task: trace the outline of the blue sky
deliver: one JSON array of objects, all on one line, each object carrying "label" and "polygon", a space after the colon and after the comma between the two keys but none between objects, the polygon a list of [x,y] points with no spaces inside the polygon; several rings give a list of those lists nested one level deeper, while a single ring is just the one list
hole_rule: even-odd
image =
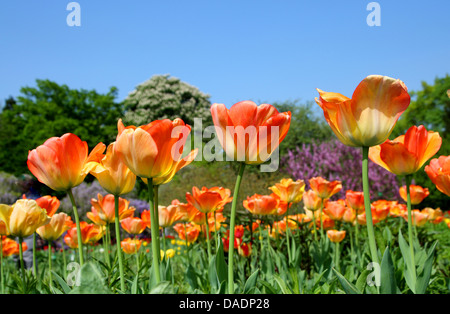
[{"label": "blue sky", "polygon": [[123,100],[134,87],[156,74],[169,74],[197,87],[202,91],[211,95],[211,101],[223,103],[229,106],[238,101],[249,99],[260,103],[300,99],[306,101],[318,96],[315,88],[342,93],[350,97],[354,89],[363,78],[371,74],[380,74],[402,79],[411,91],[419,89],[422,81],[432,82],[436,76],[441,77],[450,72],[450,1],[446,0],[391,0],[377,1],[381,7],[381,27],[369,27],[366,22],[368,0],[317,0],[311,1],[291,0],[211,0],[117,1],[79,0],[81,11],[81,27],[69,27],[66,23],[68,0],[3,1],[0,5],[0,104],[9,96],[17,96],[21,86],[34,86],[36,79],[49,79],[73,88],[95,89],[99,92],[108,92],[110,85],[119,88],[119,101]]}]

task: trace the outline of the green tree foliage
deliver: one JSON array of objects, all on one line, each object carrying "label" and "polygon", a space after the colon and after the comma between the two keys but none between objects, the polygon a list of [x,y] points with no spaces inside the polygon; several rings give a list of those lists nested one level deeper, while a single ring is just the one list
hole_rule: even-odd
[{"label": "green tree foliage", "polygon": [[193,125],[195,118],[201,118],[205,126],[209,124],[212,120],[210,112],[210,96],[203,93],[197,88],[168,75],[155,75],[152,78],[137,86],[135,90],[131,92],[124,102],[126,112],[124,120],[125,124],[142,125],[155,120],[168,118],[172,120],[176,118],[181,118],[187,124]]},{"label": "green tree foliage", "polygon": [[[440,78],[436,78],[433,85],[422,81],[422,90],[411,92],[412,100],[410,106],[403,114],[399,120],[390,139],[392,139],[404,133],[413,125],[424,125],[429,130],[439,132],[443,141],[440,151],[432,158],[437,158],[443,155],[447,156],[450,155],[450,99],[446,91],[450,89],[450,75]],[[428,187],[430,191],[430,195],[420,206],[421,208],[426,206],[435,207],[439,206],[444,210],[450,209],[450,198],[437,190],[422,168],[414,175],[415,183],[424,187]]]},{"label": "green tree foliage", "polygon": [[97,143],[102,142],[107,145],[114,140],[117,133],[117,120],[122,116],[123,112],[121,104],[116,103],[117,89],[113,86],[107,94],[100,94],[93,90],[78,90],[47,80],[36,80],[37,87],[23,87],[16,101],[9,99],[0,114],[0,170],[19,175],[25,173],[29,173],[26,162],[29,150],[33,149],[42,144],[49,138],[55,136],[59,137],[68,132],[75,134],[88,143],[89,149],[93,148]]}]

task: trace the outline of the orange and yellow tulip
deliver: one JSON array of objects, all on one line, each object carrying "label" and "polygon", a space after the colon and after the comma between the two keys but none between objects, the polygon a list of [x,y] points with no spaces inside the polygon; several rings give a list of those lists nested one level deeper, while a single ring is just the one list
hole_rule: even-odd
[{"label": "orange and yellow tulip", "polygon": [[304,208],[311,211],[316,211],[323,207],[322,206],[324,201],[326,202],[326,200],[323,201],[322,198],[319,197],[314,190],[308,190],[303,194],[303,198]]},{"label": "orange and yellow tulip", "polygon": [[429,164],[430,165],[425,166],[425,171],[430,179],[439,191],[450,197],[450,156],[441,156],[438,158],[432,159]]},{"label": "orange and yellow tulip", "polygon": [[185,222],[191,222],[198,211],[195,207],[188,203],[181,203],[176,199],[172,201],[172,206],[176,206],[179,217],[179,220]]},{"label": "orange and yellow tulip", "polygon": [[328,230],[327,233],[327,235],[331,242],[335,243],[339,243],[342,242],[345,237],[346,233],[346,231],[345,230],[341,231],[335,230]]},{"label": "orange and yellow tulip", "polygon": [[52,216],[50,222],[47,224],[38,228],[36,231],[42,239],[49,241],[54,241],[60,237],[61,237],[63,233],[71,228],[73,224],[71,217],[64,213],[59,213]]},{"label": "orange and yellow tulip", "polygon": [[181,215],[177,206],[175,205],[163,206],[159,205],[158,208],[159,226],[163,228],[166,228],[172,226],[176,221],[181,220]]},{"label": "orange and yellow tulip", "polygon": [[61,137],[52,137],[36,148],[29,152],[27,163],[29,169],[34,176],[42,183],[56,191],[66,191],[82,183],[87,175],[91,170],[93,165],[90,161],[99,161],[106,146],[100,142],[92,151],[88,156],[88,145],[77,136],[68,132]]},{"label": "orange and yellow tulip", "polygon": [[243,200],[243,206],[250,212],[255,215],[273,215],[277,213],[279,203],[278,198],[273,195],[263,195],[255,194],[251,197],[247,197],[247,200]]},{"label": "orange and yellow tulip", "polygon": [[[425,225],[427,223],[428,219],[428,213],[424,212],[422,212],[419,210],[412,210],[411,213],[412,219],[412,223],[414,226],[421,227]],[[406,213],[403,217],[406,220],[404,221],[408,221],[408,217]]]},{"label": "orange and yellow tulip", "polygon": [[[5,237],[4,238],[0,238],[0,241],[2,241],[2,253],[3,257],[8,257],[12,255],[19,255],[19,243],[9,238]],[[24,242],[22,242],[22,248],[25,252],[28,248],[27,244]]]},{"label": "orange and yellow tulip", "polygon": [[114,150],[115,143],[111,143],[107,148],[105,156],[102,153],[102,158],[98,161],[93,161],[91,165],[92,167],[90,174],[96,177],[100,184],[107,192],[117,196],[131,192],[134,187],[136,180],[136,176],[122,161],[122,160]]},{"label": "orange and yellow tulip", "polygon": [[418,127],[414,126],[409,128],[405,135],[401,135],[392,141],[386,140],[383,144],[370,148],[369,153],[369,158],[375,163],[389,171],[399,176],[412,174],[416,172],[433,156],[439,151],[442,143],[442,139],[437,132],[427,131],[423,125]]},{"label": "orange and yellow tulip", "polygon": [[286,179],[282,179],[280,182],[269,188],[272,192],[279,196],[281,200],[287,203],[297,203],[301,201],[303,197],[303,195],[305,188],[305,184],[303,180],[294,181],[290,178]]},{"label": "orange and yellow tulip", "polygon": [[179,170],[193,161],[198,151],[197,149],[192,151],[185,158],[181,158],[187,137],[191,130],[190,126],[185,124],[181,119],[178,118],[172,121],[168,119],[160,120],[156,120],[146,125],[137,127],[132,126],[125,127],[120,119],[118,123],[118,134],[114,148],[115,152],[135,175],[145,179],[153,178],[153,184],[158,185],[168,183]]},{"label": "orange and yellow tulip", "polygon": [[128,233],[133,235],[137,235],[142,233],[148,225],[148,223],[140,218],[134,217],[129,217],[122,220],[121,223],[122,228]]},{"label": "orange and yellow tulip", "polygon": [[345,145],[355,147],[369,147],[381,144],[388,139],[399,117],[408,107],[410,103],[410,98],[405,84],[401,81],[389,77],[377,75],[372,75],[367,77],[358,85],[353,94],[351,99],[341,94],[337,93],[325,92],[319,89],[320,98],[316,98],[316,102],[323,110],[325,119],[339,140]]},{"label": "orange and yellow tulip", "polygon": [[[82,244],[93,244],[99,241],[104,234],[105,230],[104,226],[100,226],[93,224],[88,224],[87,222],[81,221],[80,224],[81,236],[82,240]],[[77,231],[76,227],[72,224],[72,228],[68,229],[64,240],[67,245],[72,248],[78,248],[78,244]]]},{"label": "orange and yellow tulip", "polygon": [[121,247],[123,251],[127,254],[136,254],[139,250],[142,244],[142,240],[136,239],[127,238],[122,241],[121,242]]},{"label": "orange and yellow tulip", "polygon": [[[430,194],[428,188],[424,188],[420,186],[416,185],[410,185],[410,192],[411,204],[413,205],[417,205],[419,204]],[[407,195],[406,186],[402,186],[399,190],[399,193],[402,198],[406,203],[407,200]]]},{"label": "orange and yellow tulip", "polygon": [[329,216],[330,219],[337,221],[341,221],[347,209],[345,205],[345,201],[343,200],[340,200],[336,201],[330,201],[326,203],[326,205],[323,210],[324,213]]},{"label": "orange and yellow tulip", "polygon": [[314,177],[309,180],[310,185],[312,190],[322,199],[327,199],[331,197],[342,189],[342,185],[340,181],[331,181],[331,182],[321,177]]},{"label": "orange and yellow tulip", "polygon": [[8,233],[14,236],[25,238],[33,234],[36,230],[38,228],[48,223],[50,220],[45,210],[38,206],[35,200],[27,199],[19,199],[11,206],[0,204],[0,220],[4,222]]},{"label": "orange and yellow tulip", "polygon": [[[112,194],[107,194],[106,196],[102,196],[99,192],[97,196],[98,199],[91,199],[92,210],[92,214],[88,216],[91,220],[96,221],[96,213],[100,219],[106,223],[115,223],[115,196]],[[119,206],[118,210],[119,214],[119,221],[132,216],[134,214],[135,208],[129,206],[129,201],[125,199],[119,197]]]},{"label": "orange and yellow tulip", "polygon": [[231,202],[232,199],[230,190],[220,187],[214,187],[209,189],[204,186],[201,190],[196,187],[192,187],[192,194],[188,192],[186,194],[186,198],[189,204],[193,206],[198,210],[203,213],[209,213],[223,208],[227,203]]},{"label": "orange and yellow tulip", "polygon": [[348,190],[346,193],[346,200],[347,206],[351,208],[357,212],[359,214],[365,211],[364,203],[364,196],[363,192],[355,192],[357,191]]},{"label": "orange and yellow tulip", "polygon": [[185,225],[181,223],[179,223],[174,226],[174,230],[177,232],[180,239],[186,241],[186,235],[187,237],[187,241],[188,243],[192,243],[196,241],[200,233],[201,229],[202,228],[198,225],[190,223]]},{"label": "orange and yellow tulip", "polygon": [[252,101],[242,101],[235,104],[228,110],[224,104],[215,103],[211,107],[211,113],[219,141],[228,157],[236,161],[241,161],[247,164],[260,164],[269,159],[271,155],[283,140],[286,136],[290,126],[291,116],[291,112],[279,113],[273,105],[265,104],[258,106]]}]

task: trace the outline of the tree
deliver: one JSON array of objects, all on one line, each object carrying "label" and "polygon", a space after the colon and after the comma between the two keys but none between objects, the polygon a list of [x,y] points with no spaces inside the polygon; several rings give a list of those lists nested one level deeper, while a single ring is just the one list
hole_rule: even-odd
[{"label": "tree", "polygon": [[210,111],[210,96],[203,93],[197,88],[168,75],[155,75],[150,79],[143,83],[137,86],[135,90],[131,92],[124,102],[126,112],[124,120],[127,124],[142,125],[155,120],[168,118],[172,120],[176,118],[180,118],[186,123],[192,126],[194,122],[194,118],[201,118],[204,125],[212,121]]},{"label": "tree", "polygon": [[100,142],[108,144],[114,140],[117,134],[117,120],[122,116],[123,112],[121,104],[114,102],[117,95],[117,89],[113,86],[107,94],[100,94],[93,90],[75,90],[48,80],[36,80],[37,87],[23,87],[20,91],[21,95],[17,97],[17,103],[9,101],[0,114],[0,170],[19,175],[28,172],[26,161],[29,150],[33,149],[42,144],[47,139],[54,136],[60,136],[69,132],[75,134],[88,143],[90,149]]}]

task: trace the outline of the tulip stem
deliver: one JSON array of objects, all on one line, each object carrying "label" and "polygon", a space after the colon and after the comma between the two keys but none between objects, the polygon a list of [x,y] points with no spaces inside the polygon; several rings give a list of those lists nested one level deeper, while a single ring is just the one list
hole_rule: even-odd
[{"label": "tulip stem", "polygon": [[243,175],[245,168],[245,163],[241,163],[240,166],[238,175],[236,181],[233,197],[231,210],[230,223],[230,238],[229,242],[228,275],[228,290],[230,294],[234,294],[234,274],[233,270],[234,260],[233,261],[234,255],[234,251],[235,229],[235,223],[236,209],[238,198],[239,191],[242,180]]},{"label": "tulip stem", "polygon": [[83,266],[84,262],[83,246],[81,232],[79,216],[72,191],[70,188],[67,192],[71,201],[74,215],[76,224],[77,231],[78,251],[79,255],[80,267]]},{"label": "tulip stem", "polygon": [[208,260],[209,263],[211,260],[211,246],[209,236],[209,231],[208,214],[205,214],[205,226],[206,232],[205,236],[207,244]]},{"label": "tulip stem", "polygon": [[287,204],[286,220],[286,237],[287,245],[288,255],[288,259],[289,265],[290,265],[292,258],[291,259],[290,241],[289,232],[290,230],[288,222],[289,211],[289,207],[290,203]]},{"label": "tulip stem", "polygon": [[364,200],[366,219],[366,225],[368,234],[369,246],[372,258],[372,262],[379,263],[377,248],[375,240],[374,229],[372,217],[370,197],[369,181],[368,174],[368,159],[369,147],[362,147],[362,156],[363,154],[362,163],[362,180],[363,186]]},{"label": "tulip stem", "polygon": [[0,235],[0,271],[1,289],[1,294],[5,294],[4,283],[4,276],[3,253],[3,236]]},{"label": "tulip stem", "polygon": [[121,247],[120,225],[119,214],[119,196],[115,195],[114,194],[115,208],[115,222],[116,242],[117,252],[119,263],[120,280],[122,293],[123,292],[125,292],[125,279],[124,274],[123,259]]},{"label": "tulip stem", "polygon": [[64,240],[62,236],[61,238],[61,247],[63,259],[63,264],[64,268],[63,270],[64,274],[64,278],[67,278],[67,267],[66,256],[64,246]]},{"label": "tulip stem", "polygon": [[161,281],[160,276],[159,264],[160,260],[160,253],[158,249],[159,237],[159,226],[157,220],[155,216],[154,195],[153,183],[152,178],[149,178],[148,181],[149,205],[150,211],[151,228],[152,260],[153,258],[152,264],[156,285]]},{"label": "tulip stem", "polygon": [[335,244],[335,266],[337,271],[340,272],[340,259],[339,244],[337,241]]},{"label": "tulip stem", "polygon": [[[153,188],[153,198],[155,217],[156,224],[158,227],[157,231],[158,233],[157,249],[158,255],[158,261],[161,261],[160,251],[161,253],[160,244],[161,240],[159,228],[159,203],[158,196],[159,187],[158,185],[154,185]],[[164,235],[163,235],[164,237],[166,236]]]},{"label": "tulip stem", "polygon": [[49,250],[48,257],[49,275],[49,286],[51,290],[52,288],[52,255],[52,245],[50,240],[48,243],[48,252]]},{"label": "tulip stem", "polygon": [[[23,256],[23,246],[22,248],[23,242],[23,238],[21,237],[19,237],[19,254],[21,270],[22,274],[23,290],[24,292],[26,287],[25,278],[25,270]],[[3,255],[3,252],[2,253]]]},{"label": "tulip stem", "polygon": [[38,281],[38,286],[39,284],[39,279],[37,271],[36,253],[36,240],[37,242],[36,236],[36,232],[34,232],[33,235],[33,272],[35,277]]},{"label": "tulip stem", "polygon": [[411,181],[411,176],[407,174],[405,178],[406,180],[407,201],[408,221],[408,227],[409,241],[410,253],[412,269],[411,268],[412,276],[415,280],[416,277],[416,271],[414,250],[413,239],[413,229],[411,205],[410,187]]}]

